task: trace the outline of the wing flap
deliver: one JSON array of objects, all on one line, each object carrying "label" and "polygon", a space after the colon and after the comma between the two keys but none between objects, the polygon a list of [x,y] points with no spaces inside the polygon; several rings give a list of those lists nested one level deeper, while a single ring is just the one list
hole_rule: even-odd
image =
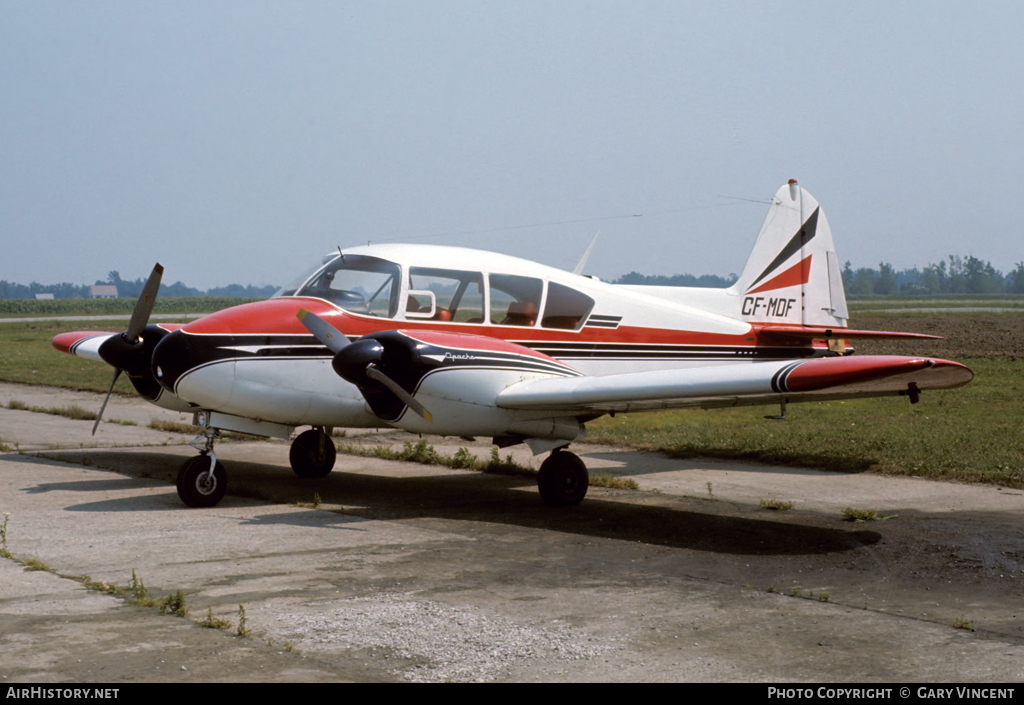
[{"label": "wing flap", "polygon": [[511,409],[556,410],[573,413],[624,411],[661,408],[727,406],[778,402],[782,399],[791,402],[843,397],[847,398],[906,394],[916,395],[919,391],[959,387],[974,378],[971,370],[959,363],[933,358],[890,356],[851,356],[792,361],[761,362],[696,368],[629,373],[616,375],[531,380],[510,386],[498,395],[497,406]]}]

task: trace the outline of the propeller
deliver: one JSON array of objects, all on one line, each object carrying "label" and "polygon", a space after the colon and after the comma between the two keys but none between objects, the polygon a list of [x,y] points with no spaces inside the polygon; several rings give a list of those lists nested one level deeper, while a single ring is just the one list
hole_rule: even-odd
[{"label": "propeller", "polygon": [[378,383],[390,391],[403,403],[428,422],[433,423],[432,414],[399,384],[383,372],[379,365],[382,361],[384,348],[380,341],[370,338],[362,338],[352,342],[333,326],[318,315],[301,308],[296,316],[310,332],[335,355],[331,365],[338,375],[359,387],[365,387],[367,378]]},{"label": "propeller", "polygon": [[351,343],[349,339],[321,317],[304,309],[300,309],[296,316],[309,331],[333,353],[337,354],[342,349]]},{"label": "propeller", "polygon": [[111,337],[101,345],[98,351],[101,358],[116,368],[110,387],[94,423],[91,435],[95,434],[114,387],[121,373],[126,370],[147,369],[149,365],[151,354],[141,343],[142,335],[145,330],[154,307],[163,273],[163,266],[157,263],[145,285],[132,313],[127,330],[119,336]]},{"label": "propeller", "polygon": [[393,393],[404,403],[411,409],[429,423],[433,422],[432,414],[420,403],[411,395],[407,392],[396,382],[383,373],[380,369],[373,364],[369,364],[366,368],[365,372],[368,377],[382,384]]}]

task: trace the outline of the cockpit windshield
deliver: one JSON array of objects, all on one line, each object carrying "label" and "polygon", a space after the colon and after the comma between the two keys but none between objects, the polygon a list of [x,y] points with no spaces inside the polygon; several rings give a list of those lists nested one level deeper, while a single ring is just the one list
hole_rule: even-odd
[{"label": "cockpit windshield", "polygon": [[307,296],[325,299],[350,312],[392,318],[397,314],[400,280],[400,267],[392,262],[369,256],[339,254],[314,272],[280,290],[275,296]]}]

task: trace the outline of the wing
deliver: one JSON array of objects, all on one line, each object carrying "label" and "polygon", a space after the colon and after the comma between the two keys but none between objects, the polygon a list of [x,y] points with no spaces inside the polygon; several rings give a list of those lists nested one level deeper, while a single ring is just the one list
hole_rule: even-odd
[{"label": "wing", "polygon": [[87,359],[103,362],[99,354],[99,346],[109,338],[118,334],[109,332],[91,331],[78,331],[59,334],[52,339],[52,346],[60,352]]},{"label": "wing", "polygon": [[889,356],[851,356],[740,364],[599,376],[535,379],[512,385],[497,395],[497,406],[508,409],[547,410],[579,414],[689,407],[705,408],[876,396],[907,395],[915,402],[920,391],[958,387],[973,379],[972,371],[959,363],[932,358]]},{"label": "wing", "polygon": [[[111,332],[97,331],[76,331],[57,334],[52,340],[52,347],[60,352],[83,358],[102,362],[106,362],[99,352],[99,348],[106,340],[120,334]],[[167,331],[173,331],[181,328],[185,324],[171,323],[162,323],[157,326]]]}]

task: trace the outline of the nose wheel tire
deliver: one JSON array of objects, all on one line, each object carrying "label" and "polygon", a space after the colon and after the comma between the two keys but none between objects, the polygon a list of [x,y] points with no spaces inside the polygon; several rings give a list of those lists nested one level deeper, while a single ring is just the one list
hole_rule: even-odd
[{"label": "nose wheel tire", "polygon": [[304,432],[295,438],[290,448],[289,457],[291,466],[296,475],[301,478],[318,478],[327,476],[331,471],[336,461],[337,451],[331,438],[323,431],[315,429]]},{"label": "nose wheel tire", "polygon": [[568,451],[556,450],[539,467],[538,486],[543,502],[550,506],[571,506],[579,504],[584,498],[589,486],[589,476],[585,465],[579,457]]},{"label": "nose wheel tire", "polygon": [[223,465],[219,461],[215,463],[214,470],[210,472],[211,458],[207,455],[203,454],[188,460],[180,467],[177,479],[177,491],[181,500],[189,507],[212,507],[219,503],[226,493],[227,483],[226,472]]}]

